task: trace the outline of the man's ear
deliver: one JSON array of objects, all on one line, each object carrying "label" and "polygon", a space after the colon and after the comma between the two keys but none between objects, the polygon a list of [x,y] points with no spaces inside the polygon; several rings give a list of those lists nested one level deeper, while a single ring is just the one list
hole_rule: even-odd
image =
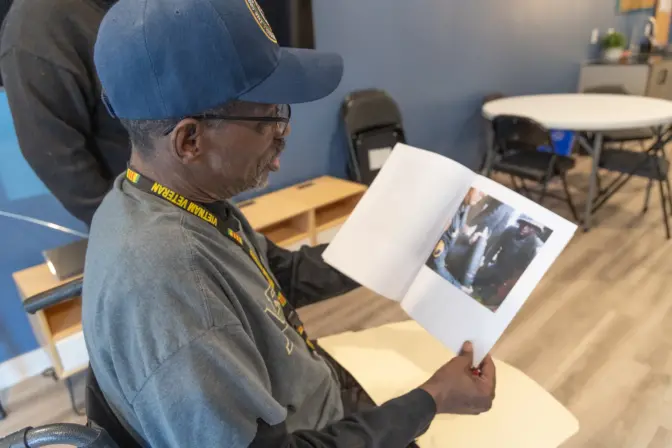
[{"label": "man's ear", "polygon": [[173,154],[183,163],[188,163],[201,156],[203,151],[201,145],[202,141],[201,134],[203,131],[203,124],[197,120],[192,118],[186,118],[179,122],[172,133],[171,140],[171,147]]}]

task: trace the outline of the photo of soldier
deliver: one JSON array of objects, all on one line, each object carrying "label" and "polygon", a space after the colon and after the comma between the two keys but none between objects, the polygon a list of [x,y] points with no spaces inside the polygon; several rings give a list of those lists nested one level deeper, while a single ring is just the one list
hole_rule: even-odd
[{"label": "photo of soldier", "polygon": [[463,200],[457,212],[448,224],[427,262],[428,266],[452,284],[494,312],[498,309],[522,274],[551,235],[552,231],[541,223],[490,196],[472,187]]}]

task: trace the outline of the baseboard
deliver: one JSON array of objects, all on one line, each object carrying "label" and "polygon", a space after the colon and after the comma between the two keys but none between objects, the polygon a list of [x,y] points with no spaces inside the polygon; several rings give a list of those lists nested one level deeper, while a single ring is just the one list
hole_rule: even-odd
[{"label": "baseboard", "polygon": [[6,389],[15,385],[22,381],[39,374],[52,366],[51,362],[46,352],[41,348],[32,351],[0,363],[0,390]]}]

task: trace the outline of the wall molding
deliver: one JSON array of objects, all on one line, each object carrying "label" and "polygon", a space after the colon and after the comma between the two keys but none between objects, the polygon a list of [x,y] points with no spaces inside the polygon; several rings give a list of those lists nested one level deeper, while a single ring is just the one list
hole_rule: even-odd
[{"label": "wall molding", "polygon": [[0,390],[9,388],[31,377],[38,375],[48,368],[53,366],[47,354],[41,347],[34,350],[0,363]]}]

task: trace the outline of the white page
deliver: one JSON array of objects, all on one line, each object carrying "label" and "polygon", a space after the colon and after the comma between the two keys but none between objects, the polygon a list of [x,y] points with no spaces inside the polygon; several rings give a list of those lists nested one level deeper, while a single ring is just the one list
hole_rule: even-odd
[{"label": "white page", "polygon": [[407,291],[443,229],[445,217],[455,210],[476,175],[464,166],[440,155],[398,143],[376,178],[329,246],[323,255],[325,261],[349,277],[379,294],[393,300],[400,301]]},{"label": "white page", "polygon": [[[489,229],[502,231],[502,226],[507,228],[505,236],[491,236],[487,243],[493,244],[493,248],[502,247],[494,242],[513,241],[512,236],[521,226],[517,218],[536,221],[534,226],[523,224],[531,233],[530,227],[540,227],[532,250],[530,244],[516,243],[525,248],[516,257],[512,257],[512,243],[505,244],[509,249],[504,256],[501,251],[491,266],[482,265],[477,269],[472,291],[462,289],[468,282],[459,273],[462,267],[476,259],[483,262],[485,257],[461,255],[460,246],[450,246],[454,257],[451,268],[440,272],[440,267],[430,268],[429,266],[448,266],[444,263],[433,264],[437,250],[431,253],[427,264],[422,267],[401,305],[424,328],[454,352],[458,352],[464,341],[469,340],[473,342],[475,351],[474,361],[478,365],[492,348],[553,262],[570,240],[577,226],[516,193],[484,177],[477,176],[471,186],[486,195],[482,202],[476,204],[473,209],[486,203],[493,206],[499,203],[501,208],[490,208],[499,211],[498,220],[493,213]],[[444,277],[446,271],[457,276],[458,287]],[[510,289],[506,292],[504,279],[509,279]],[[480,297],[484,304],[472,297]],[[493,224],[496,220],[500,223],[499,227]],[[549,237],[547,234],[549,228],[552,232]]]},{"label": "white page", "polygon": [[373,171],[381,169],[391,154],[392,150],[392,147],[386,147],[384,148],[372,149],[368,151],[369,169]]}]

